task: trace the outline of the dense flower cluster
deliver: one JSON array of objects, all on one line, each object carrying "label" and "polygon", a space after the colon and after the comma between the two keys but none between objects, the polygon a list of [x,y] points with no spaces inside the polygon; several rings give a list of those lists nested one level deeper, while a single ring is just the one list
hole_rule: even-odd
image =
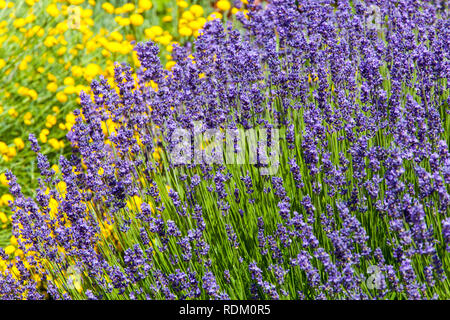
[{"label": "dense flower cluster", "polygon": [[[265,5],[249,1],[247,14],[238,11],[239,28],[216,19],[206,23],[192,47],[174,45],[172,54],[175,64],[169,71],[160,64],[158,46],[152,42],[136,44],[135,48],[140,64],[135,80],[131,66],[116,63],[114,71],[115,89],[102,76],[91,84],[92,97],[82,91],[80,96],[82,109],[74,112],[76,120],[67,136],[74,150],[70,157],[60,157],[59,173],[54,173],[33,134],[30,138],[42,177],[34,199],[24,196],[12,172],[6,174],[14,201],[13,232],[29,266],[9,264],[0,277],[0,297],[38,299],[48,295],[56,299],[375,299],[449,299],[450,197],[450,118],[448,81],[450,74],[450,22],[447,9],[438,2],[405,0],[391,1],[272,0]],[[211,129],[279,129],[278,169],[274,176],[260,174],[266,162],[235,164],[206,162],[205,148],[192,148],[199,163],[180,164],[172,151],[180,143],[174,132],[181,128],[197,136]],[[104,121],[114,122],[114,131],[105,134],[101,128]],[[236,154],[249,151],[234,140]],[[74,285],[72,270],[76,267],[81,280]],[[42,276],[43,292],[34,276]]]},{"label": "dense flower cluster", "polygon": [[[161,59],[169,70],[174,64],[171,54],[174,43],[188,43],[194,40],[205,23],[209,20],[226,16],[227,11],[212,7],[209,1],[153,1],[149,0],[129,1],[59,0],[22,1],[0,1],[0,68],[2,83],[0,93],[0,118],[2,125],[0,130],[0,244],[9,254],[22,255],[18,249],[16,239],[10,238],[11,212],[7,204],[15,199],[7,192],[8,182],[4,173],[7,168],[13,169],[20,183],[24,185],[24,191],[28,196],[37,185],[35,179],[29,180],[37,174],[34,156],[25,145],[29,131],[33,132],[37,137],[54,170],[59,171],[55,164],[60,154],[68,154],[70,147],[64,138],[75,122],[73,111],[80,103],[79,95],[81,91],[90,94],[90,81],[102,74],[113,86],[114,82],[114,61],[126,61],[135,66],[140,65],[133,47],[133,41],[151,40],[159,45]],[[104,132],[113,129],[110,121],[103,123]],[[246,9],[242,7],[228,10],[233,14]]]}]

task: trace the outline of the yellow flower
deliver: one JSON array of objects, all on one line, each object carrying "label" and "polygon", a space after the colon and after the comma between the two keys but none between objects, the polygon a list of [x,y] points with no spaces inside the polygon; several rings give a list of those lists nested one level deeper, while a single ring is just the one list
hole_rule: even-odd
[{"label": "yellow flower", "polygon": [[10,203],[8,202],[14,202],[14,197],[12,195],[8,194],[3,194],[0,198],[0,203],[2,203],[2,205],[6,206]]},{"label": "yellow flower", "polygon": [[54,164],[51,168],[53,169],[55,173],[59,173],[60,170],[59,169],[58,165]]},{"label": "yellow flower", "polygon": [[200,24],[201,24],[202,27],[206,24],[207,20],[207,19],[203,17],[198,17],[196,21]]},{"label": "yellow flower", "polygon": [[57,80],[56,76],[55,76],[49,72],[47,75],[49,81],[56,82]]},{"label": "yellow flower", "polygon": [[17,247],[18,246],[18,242],[15,236],[13,234],[10,239],[10,244]]},{"label": "yellow flower", "polygon": [[0,153],[5,154],[7,154],[8,150],[8,147],[6,143],[2,141],[0,141]]},{"label": "yellow flower", "polygon": [[4,250],[7,255],[10,255],[14,253],[16,249],[13,245],[8,245]]},{"label": "yellow flower", "polygon": [[139,8],[143,10],[150,10],[152,7],[152,2],[149,0],[139,0],[138,3]]},{"label": "yellow flower", "polygon": [[191,29],[188,27],[183,26],[183,27],[180,28],[179,31],[180,36],[184,36],[187,37],[192,35],[192,29]]},{"label": "yellow flower", "polygon": [[74,79],[71,77],[66,77],[63,82],[64,82],[64,85],[71,86],[69,85],[74,85],[75,83]]},{"label": "yellow flower", "polygon": [[63,103],[67,102],[68,98],[66,94],[62,92],[58,92],[56,95],[57,100],[62,103]]},{"label": "yellow flower", "polygon": [[145,29],[144,32],[146,36],[153,40],[158,36],[162,35],[163,33],[163,29],[159,26],[152,26],[152,27]]},{"label": "yellow flower", "polygon": [[61,55],[60,56],[64,54],[65,52],[66,54],[67,48],[68,47],[62,46],[64,47],[60,47],[57,51],[57,55]]},{"label": "yellow flower", "polygon": [[73,125],[74,125],[76,120],[75,115],[71,112],[68,114],[67,114],[65,119],[66,121],[65,125],[66,129],[70,131]]},{"label": "yellow flower", "polygon": [[25,19],[25,22],[26,24],[34,22],[36,20],[36,16],[32,13],[28,15],[27,15]]},{"label": "yellow flower", "polygon": [[60,181],[57,185],[57,190],[59,191],[60,195],[64,196],[66,194],[67,186],[65,182],[64,181]]},{"label": "yellow flower", "polygon": [[57,17],[60,13],[56,4],[53,3],[48,6],[47,5],[46,11],[49,15],[53,17]]},{"label": "yellow flower", "polygon": [[123,41],[123,37],[122,34],[117,31],[115,31],[110,34],[110,37],[112,40],[120,42]]},{"label": "yellow flower", "polygon": [[157,38],[157,43],[158,41],[161,45],[166,46],[170,44],[172,40],[172,36],[169,34],[162,36]]},{"label": "yellow flower", "polygon": [[107,58],[108,57],[112,54],[108,51],[109,50],[103,49],[101,52],[103,56]]},{"label": "yellow flower", "polygon": [[8,186],[9,185],[9,181],[6,176],[5,173],[1,173],[3,174],[0,174],[0,183],[5,186]]},{"label": "yellow flower", "polygon": [[14,138],[13,142],[19,150],[25,149],[24,148],[25,145],[23,140],[19,137],[18,138]]},{"label": "yellow flower", "polygon": [[112,41],[107,43],[106,48],[111,52],[119,52],[121,49],[121,44],[119,42],[115,41]]},{"label": "yellow flower", "polygon": [[60,145],[58,140],[54,138],[52,138],[48,140],[48,144],[50,144],[50,146],[56,150],[59,150],[60,149]]},{"label": "yellow flower", "polygon": [[14,109],[16,108],[12,108],[8,110],[8,113],[11,117],[16,118],[18,116],[18,112]]},{"label": "yellow flower", "polygon": [[131,24],[135,26],[139,26],[143,24],[144,23],[144,19],[142,15],[138,14],[132,14],[130,17]]},{"label": "yellow flower", "polygon": [[45,30],[43,28],[39,28],[38,32],[37,30],[37,34],[40,38],[41,37],[45,34]]},{"label": "yellow flower", "polygon": [[126,55],[132,51],[133,50],[133,46],[128,42],[127,41],[123,41],[120,46],[120,52],[121,54]]},{"label": "yellow flower", "polygon": [[96,65],[98,64],[91,63],[87,65],[85,69],[85,78],[89,81],[91,80],[95,77],[100,74],[101,70],[100,66]]},{"label": "yellow flower", "polygon": [[56,83],[55,82],[52,82],[48,83],[46,87],[48,91],[52,92],[56,92],[56,91],[58,87]]},{"label": "yellow flower", "polygon": [[17,256],[22,257],[24,256],[24,252],[20,249],[18,249],[16,250],[14,255],[17,257]]},{"label": "yellow flower", "polygon": [[188,7],[188,3],[186,1],[182,0],[183,1],[177,1],[177,6],[181,8],[186,8]]},{"label": "yellow flower", "polygon": [[76,66],[72,66],[71,69],[72,75],[75,77],[79,77],[83,75],[83,68],[79,66],[74,65]]},{"label": "yellow flower", "polygon": [[27,62],[23,60],[22,60],[19,65],[19,69],[20,71],[24,71],[27,67]]},{"label": "yellow flower", "polygon": [[25,26],[26,22],[27,21],[23,18],[19,18],[15,20],[14,19],[13,26],[16,28],[20,28],[24,26]]},{"label": "yellow flower", "polygon": [[210,14],[207,19],[208,21],[212,21],[216,19],[222,19],[223,16],[222,15],[220,12],[214,12]]},{"label": "yellow flower", "polygon": [[176,63],[175,61],[170,61],[166,63],[166,69],[171,70]]},{"label": "yellow flower", "polygon": [[53,115],[48,115],[46,118],[46,124],[45,124],[47,128],[50,128],[56,124],[57,120],[55,116]]},{"label": "yellow flower", "polygon": [[4,224],[6,224],[8,222],[8,218],[4,212],[0,212],[0,221]]},{"label": "yellow flower", "polygon": [[89,8],[82,10],[81,15],[81,17],[86,19],[87,18],[91,17],[93,14],[93,10]]},{"label": "yellow flower", "polygon": [[185,19],[189,21],[193,21],[195,18],[194,14],[190,11],[186,11],[184,12],[183,12],[181,17],[183,18],[181,19]]},{"label": "yellow flower", "polygon": [[115,17],[117,18],[121,18],[116,20],[117,23],[122,26],[126,26],[130,25],[131,22],[129,18]]},{"label": "yellow flower", "polygon": [[115,10],[114,6],[110,3],[106,2],[102,4],[102,8],[108,13],[110,14],[114,13],[114,8]]},{"label": "yellow flower", "polygon": [[123,5],[122,8],[125,12],[130,12],[134,10],[135,9],[135,5],[131,3],[127,3]]},{"label": "yellow flower", "polygon": [[16,148],[14,147],[9,147],[8,154],[7,153],[8,157],[12,158],[16,156],[17,154]]},{"label": "yellow flower", "polygon": [[191,6],[190,10],[194,15],[194,16],[198,18],[199,17],[203,15],[204,14],[204,10],[202,6],[195,4]]},{"label": "yellow flower", "polygon": [[74,55],[72,56],[76,56],[78,53],[78,52],[75,48],[73,48],[69,50],[69,54]]},{"label": "yellow flower", "polygon": [[188,26],[193,30],[198,30],[202,28],[204,26],[198,21],[197,20],[189,22]]},{"label": "yellow flower", "polygon": [[32,89],[28,91],[28,95],[32,100],[36,100],[38,96],[36,91],[33,89]]},{"label": "yellow flower", "polygon": [[42,143],[46,143],[47,141],[47,136],[41,133],[40,132],[39,138]]},{"label": "yellow flower", "polygon": [[57,44],[58,42],[54,36],[48,36],[44,41],[44,45],[47,47],[51,47]]},{"label": "yellow flower", "polygon": [[162,20],[162,21],[168,23],[166,22],[171,22],[173,20],[172,16],[168,15],[167,15],[163,17]]},{"label": "yellow flower", "polygon": [[217,8],[222,11],[228,11],[231,7],[231,5],[229,1],[227,0],[219,0],[217,3]]},{"label": "yellow flower", "polygon": [[0,69],[2,69],[6,64],[6,63],[4,59],[0,59]]}]

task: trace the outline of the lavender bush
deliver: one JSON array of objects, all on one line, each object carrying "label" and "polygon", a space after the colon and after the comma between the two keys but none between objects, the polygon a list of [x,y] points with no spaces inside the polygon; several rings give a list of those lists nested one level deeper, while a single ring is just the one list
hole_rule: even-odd
[{"label": "lavender bush", "polygon": [[[14,198],[13,232],[26,259],[0,272],[0,298],[87,299],[450,299],[449,275],[450,257],[450,171],[449,60],[450,24],[446,2],[405,0],[389,1],[273,0],[265,5],[250,3],[248,16],[238,15],[240,21],[223,26],[218,19],[207,24],[192,49],[175,47],[173,55],[177,63],[170,72],[160,65],[157,46],[150,42],[135,45],[142,68],[135,73],[125,64],[116,64],[114,87],[102,78],[92,83],[93,97],[81,93],[82,109],[76,112],[77,121],[68,136],[74,150],[70,158],[60,158],[60,175],[51,170],[34,137],[29,137],[43,177],[34,199],[24,197],[11,171],[7,175]],[[266,132],[251,143],[242,143],[246,135],[204,137],[211,128],[221,132]],[[225,142],[227,156],[243,154],[241,163],[224,161],[225,151],[217,147]],[[175,132],[189,132],[185,141]],[[273,173],[261,174],[268,167],[276,168]]]}]

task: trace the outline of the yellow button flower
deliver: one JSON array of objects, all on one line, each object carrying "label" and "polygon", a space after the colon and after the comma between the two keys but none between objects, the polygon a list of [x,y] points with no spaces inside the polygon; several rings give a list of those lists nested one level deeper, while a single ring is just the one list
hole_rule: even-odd
[{"label": "yellow button flower", "polygon": [[177,1],[177,6],[181,8],[186,8],[188,7],[188,3],[186,1],[182,0],[183,1]]},{"label": "yellow button flower", "polygon": [[166,63],[166,69],[171,70],[176,63],[175,61],[170,61]]},{"label": "yellow button flower", "polygon": [[7,255],[9,255],[13,254],[16,250],[16,248],[12,245],[8,245],[4,250]]},{"label": "yellow button flower", "polygon": [[9,182],[7,178],[6,177],[5,173],[1,173],[3,174],[0,174],[0,183],[4,186],[8,186],[9,184]]},{"label": "yellow button flower", "polygon": [[63,82],[65,84],[63,85],[71,86],[69,85],[74,85],[75,83],[74,79],[71,77],[66,77]]},{"label": "yellow button flower", "polygon": [[139,0],[138,3],[139,8],[143,10],[150,10],[152,7],[153,6],[151,1],[149,0]]},{"label": "yellow button flower", "polygon": [[19,18],[15,20],[14,19],[13,26],[16,28],[20,28],[24,26],[25,26],[26,22],[27,21],[23,18]]},{"label": "yellow button flower", "polygon": [[12,195],[8,194],[3,194],[0,198],[2,205],[5,206],[9,205],[10,202],[14,202],[14,197]]},{"label": "yellow button flower", "polygon": [[112,3],[106,2],[102,4],[102,10],[103,8],[106,12],[110,14],[114,13],[114,9],[115,9],[113,5],[111,4]]},{"label": "yellow button flower", "polygon": [[227,0],[219,0],[217,3],[217,8],[222,11],[228,11],[231,7],[231,5],[229,1]]},{"label": "yellow button flower", "polygon": [[8,110],[8,113],[11,117],[16,118],[18,116],[18,112],[14,109],[16,108],[12,108]]},{"label": "yellow button flower", "polygon": [[20,138],[14,138],[14,140],[13,141],[16,146],[18,150],[23,150],[25,145],[23,140],[19,137]]},{"label": "yellow button flower", "polygon": [[122,8],[125,12],[129,12],[134,11],[135,7],[135,5],[131,3],[127,3],[123,5]]},{"label": "yellow button flower", "polygon": [[0,153],[5,154],[7,154],[8,150],[8,146],[5,142],[1,141],[0,142]]},{"label": "yellow button flower", "polygon": [[159,26],[152,26],[152,27],[145,29],[144,32],[146,36],[153,40],[158,36],[162,35],[163,33],[163,29]]},{"label": "yellow button flower", "polygon": [[66,94],[62,92],[58,92],[56,95],[57,100],[62,103],[63,103],[67,102],[68,98]]},{"label": "yellow button flower", "polygon": [[193,21],[195,18],[194,14],[190,11],[187,11],[183,12],[181,17],[184,19],[186,19],[188,21]]},{"label": "yellow button flower", "polygon": [[12,158],[16,156],[17,155],[17,151],[15,147],[9,147],[8,152],[8,157]]},{"label": "yellow button flower", "polygon": [[4,224],[6,224],[8,222],[8,218],[4,212],[0,212],[0,221]]},{"label": "yellow button flower", "polygon": [[144,23],[144,19],[142,15],[138,14],[132,14],[130,17],[130,21],[132,25],[137,26],[139,26],[143,24]]},{"label": "yellow button flower", "polygon": [[48,83],[46,87],[48,91],[52,92],[56,92],[56,91],[58,87],[56,83],[55,82],[52,82]]},{"label": "yellow button flower", "polygon": [[223,16],[222,15],[220,12],[214,12],[210,14],[207,19],[208,21],[212,21],[216,19],[222,19]]},{"label": "yellow button flower", "polygon": [[203,15],[204,14],[204,10],[202,6],[195,4],[191,6],[190,10],[194,15],[197,18]]},{"label": "yellow button flower", "polygon": [[53,3],[48,6],[47,5],[46,11],[49,15],[53,17],[57,17],[60,13],[56,4]]},{"label": "yellow button flower", "polygon": [[192,35],[192,29],[191,29],[188,27],[184,26],[179,29],[179,32],[180,36],[184,36],[187,37]]},{"label": "yellow button flower", "polygon": [[120,20],[119,18],[118,24],[122,26],[126,26],[130,25],[131,22],[129,18],[121,18]]}]

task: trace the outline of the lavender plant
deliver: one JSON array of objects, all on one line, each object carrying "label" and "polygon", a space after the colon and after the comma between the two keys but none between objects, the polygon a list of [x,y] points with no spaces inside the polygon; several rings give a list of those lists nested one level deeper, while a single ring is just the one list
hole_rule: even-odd
[{"label": "lavender plant", "polygon": [[[60,158],[60,175],[53,173],[34,136],[29,136],[42,176],[34,199],[24,197],[11,171],[7,175],[14,201],[13,231],[26,258],[26,263],[10,264],[0,276],[0,297],[4,299],[87,299],[449,299],[450,229],[450,177],[449,56],[450,26],[447,8],[438,2],[405,0],[391,1],[316,1],[272,0],[266,6],[249,1],[249,15],[238,14],[239,22],[223,24],[217,20],[207,23],[192,49],[175,46],[173,56],[177,63],[170,72],[160,65],[157,46],[152,43],[138,43],[135,48],[142,66],[133,78],[133,70],[125,64],[115,64],[115,87],[102,78],[92,82],[93,97],[81,93],[82,109],[75,112],[77,120],[67,137],[74,149],[71,158]],[[267,132],[249,144],[242,143],[247,136],[227,134],[252,130]],[[225,134],[210,138],[197,140],[213,129]],[[108,133],[103,124],[113,122],[115,130]],[[232,153],[243,161],[227,161]],[[261,174],[268,167],[276,168],[275,172]],[[175,133],[188,132],[187,139]],[[221,143],[227,146],[226,152],[218,147]]]}]

